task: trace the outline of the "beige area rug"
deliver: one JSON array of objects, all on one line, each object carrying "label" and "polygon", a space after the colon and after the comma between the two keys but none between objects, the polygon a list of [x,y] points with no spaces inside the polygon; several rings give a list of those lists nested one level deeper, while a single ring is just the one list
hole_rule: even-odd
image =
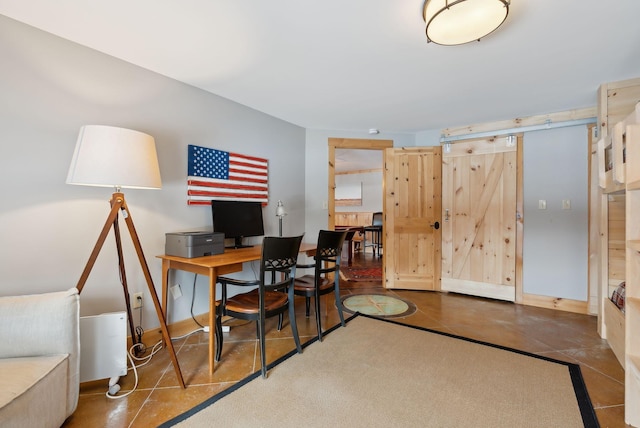
[{"label": "beige area rug", "polygon": [[350,320],[345,328],[335,328],[320,341],[309,342],[301,354],[292,353],[273,364],[266,380],[257,373],[167,423],[162,427],[326,427],[337,426],[360,427],[584,427],[597,427],[598,423],[578,366],[525,353],[358,314]]}]

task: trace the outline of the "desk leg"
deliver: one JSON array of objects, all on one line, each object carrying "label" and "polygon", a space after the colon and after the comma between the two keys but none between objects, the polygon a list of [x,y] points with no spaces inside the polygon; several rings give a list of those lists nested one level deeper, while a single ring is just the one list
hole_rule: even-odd
[{"label": "desk leg", "polygon": [[362,253],[364,257],[365,252],[366,254],[366,248],[367,246],[366,241],[367,243],[366,234],[366,230],[365,232],[364,230],[363,235]]},{"label": "desk leg", "polygon": [[209,273],[209,299],[210,303],[209,314],[209,373],[211,376],[214,372],[215,358],[215,327],[216,305],[216,287],[217,273],[215,268],[210,268]]},{"label": "desk leg", "polygon": [[170,264],[169,260],[163,259],[162,262],[162,310],[166,320],[167,313],[168,293],[168,278],[169,274]]},{"label": "desk leg", "polygon": [[347,243],[348,245],[348,265],[350,266],[352,265],[353,251],[354,242],[351,238]]}]

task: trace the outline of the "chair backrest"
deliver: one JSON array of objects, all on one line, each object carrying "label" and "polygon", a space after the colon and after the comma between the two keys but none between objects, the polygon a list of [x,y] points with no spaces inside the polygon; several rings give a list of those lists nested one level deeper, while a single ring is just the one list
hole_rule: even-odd
[{"label": "chair backrest", "polygon": [[348,231],[336,231],[320,230],[318,237],[315,259],[316,263],[316,274],[323,273],[333,272],[339,269],[340,259],[343,244]]},{"label": "chair backrest", "polygon": [[[283,289],[289,287],[291,280],[295,275],[295,270],[299,251],[303,235],[293,237],[267,237],[263,238],[261,264],[261,286],[265,289]],[[281,273],[284,275],[276,275],[276,273]]]},{"label": "chair backrest", "polygon": [[372,225],[375,226],[382,226],[383,224],[383,213],[381,212],[374,212],[372,216]]}]

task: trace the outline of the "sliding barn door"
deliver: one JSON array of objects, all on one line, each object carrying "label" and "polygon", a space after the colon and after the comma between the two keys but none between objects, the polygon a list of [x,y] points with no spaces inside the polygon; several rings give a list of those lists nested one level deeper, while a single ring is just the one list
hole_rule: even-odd
[{"label": "sliding barn door", "polygon": [[442,290],[511,301],[515,301],[516,279],[517,149],[516,138],[503,137],[448,144],[443,152],[442,179],[443,183],[442,194]]},{"label": "sliding barn door", "polygon": [[385,160],[384,183],[385,188],[383,233],[384,283],[386,288],[425,290],[440,290],[440,261],[441,163],[441,147],[385,149]]}]

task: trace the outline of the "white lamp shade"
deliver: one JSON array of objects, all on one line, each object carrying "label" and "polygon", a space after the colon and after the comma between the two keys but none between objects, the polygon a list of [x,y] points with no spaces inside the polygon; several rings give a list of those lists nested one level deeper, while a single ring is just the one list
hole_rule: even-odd
[{"label": "white lamp shade", "polygon": [[122,188],[155,189],[161,188],[161,179],[154,138],[149,135],[138,131],[116,127],[96,125],[88,125],[81,127],[66,182],[68,184]]},{"label": "white lamp shade", "polygon": [[497,29],[505,20],[508,14],[510,0],[426,0],[423,11],[423,16],[427,25],[426,34],[429,41],[443,45],[458,45],[478,40]]}]

